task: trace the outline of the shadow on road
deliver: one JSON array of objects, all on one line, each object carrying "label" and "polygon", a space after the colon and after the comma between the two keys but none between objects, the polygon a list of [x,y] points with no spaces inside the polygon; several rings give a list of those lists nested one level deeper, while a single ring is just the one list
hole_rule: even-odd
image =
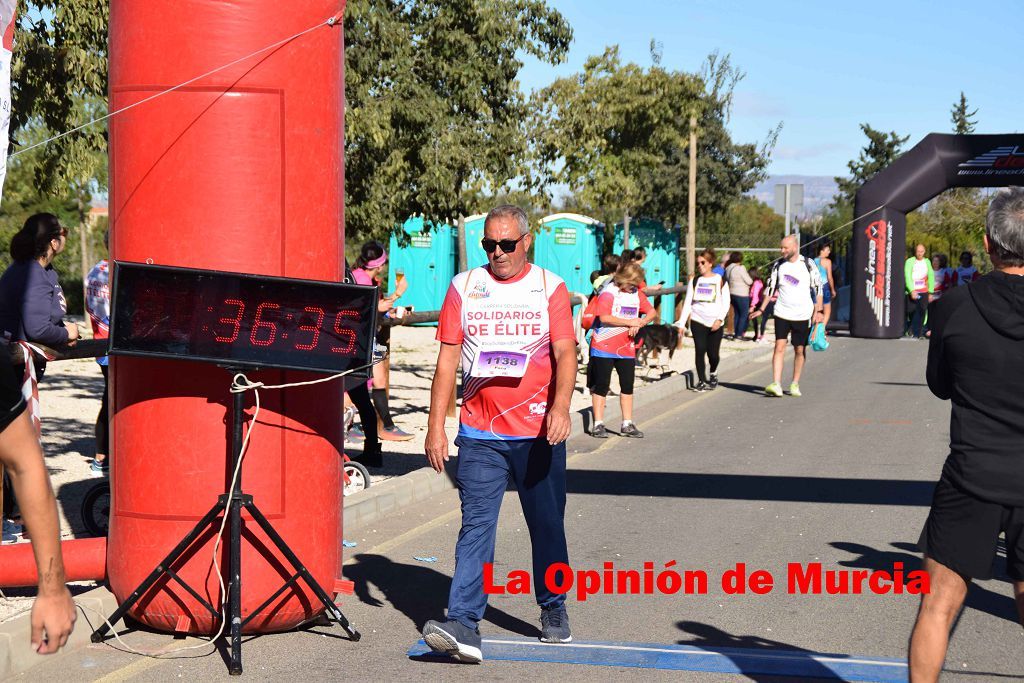
[{"label": "shadow on road", "polygon": [[726,382],[720,382],[719,386],[725,388],[752,394],[765,395],[764,388],[760,386],[749,384]]},{"label": "shadow on road", "polygon": [[[354,582],[356,596],[365,604],[380,608],[385,604],[372,596],[370,590],[371,584],[383,593],[384,599],[411,621],[417,631],[421,631],[426,621],[430,619],[442,619],[451,583],[450,577],[428,566],[395,562],[384,556],[373,554],[359,554],[354,556],[355,564],[346,566],[344,570],[346,577]],[[484,616],[484,620],[506,631],[529,637],[536,637],[541,634],[538,627],[489,605]]]},{"label": "shadow on road", "polygon": [[[788,644],[754,635],[733,635],[708,624],[692,621],[679,621],[676,625],[681,631],[694,637],[690,639],[677,641],[678,644],[699,647],[707,651],[724,655],[729,658],[739,671],[750,679],[759,683],[775,683],[785,681],[834,681],[839,679],[830,669],[813,659],[814,652]],[[768,652],[783,652],[790,654],[806,653],[807,658],[798,658],[793,661],[794,669],[792,676],[765,673],[766,665],[763,661],[759,663],[755,653],[750,650]],[[845,657],[849,655],[828,655],[835,657]],[[769,664],[773,669],[778,666]]]},{"label": "shadow on road", "polygon": [[569,473],[567,486],[569,494],[584,494],[731,500],[755,500],[850,504],[930,506],[935,485],[933,481],[757,475],[709,474],[697,473],[592,470],[571,469]]},{"label": "shadow on road", "polygon": [[[848,542],[831,542],[832,547],[856,556],[852,559],[840,561],[838,564],[845,567],[892,571],[895,563],[902,562],[905,572],[921,569],[922,561],[916,544],[895,541],[889,545],[896,550],[878,549],[861,544]],[[972,581],[969,588],[964,606],[1014,623],[1018,623],[1015,601],[1012,597],[992,591]],[[1005,545],[1000,540],[994,571],[994,579],[1006,582],[1010,581],[1006,571]]]}]

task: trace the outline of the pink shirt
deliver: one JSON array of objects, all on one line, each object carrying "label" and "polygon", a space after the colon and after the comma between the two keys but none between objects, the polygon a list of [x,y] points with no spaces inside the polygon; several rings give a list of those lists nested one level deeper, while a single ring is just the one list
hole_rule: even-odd
[{"label": "pink shirt", "polygon": [[756,307],[761,303],[764,286],[763,280],[755,280],[751,286],[750,291],[750,296],[751,306]]}]

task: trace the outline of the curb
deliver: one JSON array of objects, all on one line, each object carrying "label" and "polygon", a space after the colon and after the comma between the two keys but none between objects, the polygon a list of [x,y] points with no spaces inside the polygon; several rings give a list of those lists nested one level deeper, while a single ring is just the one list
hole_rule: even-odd
[{"label": "curb", "polygon": [[[59,657],[68,650],[75,649],[89,644],[93,628],[99,624],[100,617],[96,613],[110,616],[117,608],[118,604],[113,594],[105,588],[101,587],[86,592],[75,597],[74,601],[85,609],[79,609],[75,628],[63,650],[51,655],[38,655],[30,649],[31,617],[30,613],[26,613],[0,624],[0,680],[25,672],[34,666],[54,657]],[[123,621],[114,625],[119,628],[123,626]]]},{"label": "curb", "polygon": [[[439,492],[456,488],[452,464],[451,460],[444,477],[439,477],[429,466],[388,480],[345,499],[343,524],[346,531],[370,524],[408,505],[425,499]],[[666,398],[686,391],[694,375],[692,369],[659,381],[635,394],[634,407],[638,409],[652,405]],[[773,348],[769,345],[741,351],[722,360],[719,372],[731,370],[771,355]],[[571,413],[572,431],[570,438],[585,435],[590,418],[590,408]],[[613,420],[619,415],[617,401],[609,401],[605,415]]]}]

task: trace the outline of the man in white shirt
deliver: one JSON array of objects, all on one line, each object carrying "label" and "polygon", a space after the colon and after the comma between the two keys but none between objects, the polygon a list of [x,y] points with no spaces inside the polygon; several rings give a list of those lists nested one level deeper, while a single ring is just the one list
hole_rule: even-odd
[{"label": "man in white shirt", "polygon": [[793,380],[790,386],[790,396],[801,397],[799,382],[805,360],[805,353],[811,326],[824,320],[822,285],[820,274],[816,265],[810,260],[800,255],[798,244],[794,236],[787,236],[782,239],[780,247],[782,258],[775,262],[769,276],[766,295],[759,309],[752,314],[753,319],[762,315],[774,293],[779,293],[774,310],[774,320],[776,340],[773,356],[773,382],[764,389],[768,396],[782,397],[781,381],[784,365],[784,355],[788,336],[794,348],[794,361]]}]

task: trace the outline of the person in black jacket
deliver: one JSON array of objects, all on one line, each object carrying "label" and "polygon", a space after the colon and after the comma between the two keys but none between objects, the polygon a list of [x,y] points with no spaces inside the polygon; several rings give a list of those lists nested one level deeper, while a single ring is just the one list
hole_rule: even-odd
[{"label": "person in black jacket", "polygon": [[57,272],[53,269],[52,261],[66,247],[67,231],[53,214],[41,213],[29,217],[22,228],[12,239],[10,250],[13,262],[0,277],[0,333],[9,341],[30,341],[53,347],[67,344],[78,339],[78,328],[73,322],[63,322],[67,307],[63,291],[59,285]]},{"label": "person in black jacket", "polygon": [[[10,355],[9,344],[20,341],[36,342],[51,347],[74,343],[78,338],[78,328],[74,323],[62,321],[66,311],[66,301],[51,261],[66,247],[67,231],[53,214],[41,213],[29,217],[12,239],[10,249],[13,262],[0,277],[0,352]],[[14,497],[9,478],[4,476],[3,517],[8,517],[13,513]],[[45,367],[45,361],[35,357],[35,369],[40,377]],[[15,365],[15,375],[19,381],[25,368],[24,363]]]},{"label": "person in black jacket", "polygon": [[1005,533],[1007,571],[1013,581],[1019,617],[1024,625],[1024,406],[1019,383],[1024,374],[1024,187],[1002,190],[992,199],[987,216],[985,246],[996,270],[965,287],[951,289],[929,307],[931,334],[927,368],[927,385],[938,398],[951,401],[950,450],[935,491],[932,506],[919,543],[924,553],[924,569],[930,574],[931,590],[922,600],[910,642],[910,681],[937,681],[946,655],[950,629],[963,603],[970,579],[991,579],[998,537]]}]

